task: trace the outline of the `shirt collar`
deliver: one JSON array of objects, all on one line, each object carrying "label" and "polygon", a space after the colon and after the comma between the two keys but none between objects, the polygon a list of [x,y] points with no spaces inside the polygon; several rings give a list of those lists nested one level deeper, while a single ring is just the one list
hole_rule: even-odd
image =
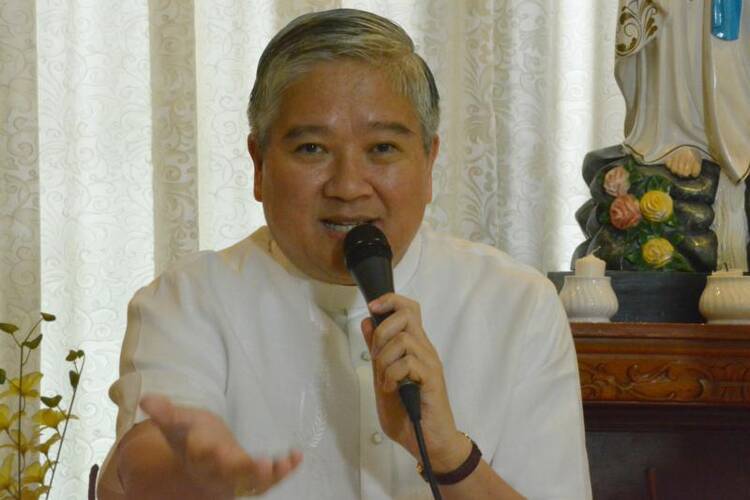
[{"label": "shirt collar", "polygon": [[[328,283],[316,280],[309,277],[296,268],[282,252],[274,240],[270,240],[269,249],[271,256],[290,273],[307,284],[311,298],[318,306],[330,315],[343,313],[350,317],[366,311],[366,302],[356,286],[341,285]],[[394,288],[399,293],[403,293],[407,288],[418,267],[422,248],[422,240],[421,231],[418,231],[400,262],[394,269]]]}]

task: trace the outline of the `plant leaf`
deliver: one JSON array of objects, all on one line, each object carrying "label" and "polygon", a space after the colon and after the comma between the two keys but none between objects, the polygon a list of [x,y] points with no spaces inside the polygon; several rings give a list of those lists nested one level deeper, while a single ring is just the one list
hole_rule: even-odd
[{"label": "plant leaf", "polygon": [[5,370],[1,369],[0,370],[0,384],[4,384],[6,379],[6,374]]},{"label": "plant leaf", "polygon": [[78,385],[80,377],[80,374],[70,369],[69,373],[69,377],[71,385],[74,389],[76,389]]},{"label": "plant leaf", "polygon": [[56,320],[56,316],[52,314],[43,312],[41,312],[41,316],[43,320],[47,322],[51,322]]},{"label": "plant leaf", "polygon": [[16,325],[8,323],[0,323],[0,330],[1,330],[9,334],[11,334],[15,333],[18,329]]},{"label": "plant leaf", "polygon": [[85,356],[85,352],[84,351],[79,349],[80,350],[76,351],[76,354],[78,358],[81,358]]},{"label": "plant leaf", "polygon": [[33,350],[37,348],[41,342],[43,335],[41,334],[35,338],[31,340],[29,340],[23,343],[23,345]]},{"label": "plant leaf", "polygon": [[57,395],[53,397],[42,397],[40,398],[43,404],[50,408],[52,408],[57,407],[60,402],[62,398],[62,396],[61,395]]},{"label": "plant leaf", "polygon": [[65,359],[65,360],[70,362],[75,360],[76,358],[77,360],[77,355],[76,351],[70,350]]}]

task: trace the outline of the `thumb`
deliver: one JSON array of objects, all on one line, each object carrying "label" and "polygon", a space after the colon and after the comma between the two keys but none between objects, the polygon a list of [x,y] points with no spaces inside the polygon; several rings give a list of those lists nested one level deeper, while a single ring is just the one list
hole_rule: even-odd
[{"label": "thumb", "polygon": [[160,427],[170,426],[173,423],[175,410],[174,406],[168,398],[164,396],[152,394],[148,394],[143,397],[140,402],[141,409]]},{"label": "thumb", "polygon": [[186,437],[195,420],[195,416],[193,411],[175,406],[167,397],[152,394],[143,396],[140,402],[140,407],[151,419],[167,440],[170,446],[177,453],[181,455],[184,453]]}]

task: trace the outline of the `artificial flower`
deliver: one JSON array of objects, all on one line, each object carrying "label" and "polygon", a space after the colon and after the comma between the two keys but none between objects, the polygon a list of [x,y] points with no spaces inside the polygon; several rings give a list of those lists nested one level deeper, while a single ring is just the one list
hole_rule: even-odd
[{"label": "artificial flower", "polygon": [[23,472],[22,480],[22,484],[26,485],[30,484],[35,483],[43,484],[45,476],[50,467],[50,462],[48,461],[42,466],[39,462],[35,462],[26,467]]},{"label": "artificial flower", "polygon": [[627,194],[630,187],[629,173],[623,165],[619,165],[606,172],[603,182],[603,187],[606,192],[615,198]]},{"label": "artificial flower", "polygon": [[37,446],[35,450],[45,455],[47,455],[51,446],[57,442],[61,440],[60,434],[56,432],[48,439],[43,443]]},{"label": "artificial flower", "polygon": [[641,221],[641,216],[638,201],[633,195],[627,194],[622,196],[618,196],[612,203],[609,210],[611,223],[616,229],[624,230],[636,226]]},{"label": "artificial flower", "polygon": [[36,448],[38,440],[38,430],[33,430],[33,435],[31,439],[27,438],[25,433],[21,432],[20,435],[20,446],[18,443],[18,433],[14,431],[9,432],[11,444],[0,445],[0,449],[5,448],[10,448],[17,451],[20,448],[21,453],[24,454]]},{"label": "artificial flower", "polygon": [[8,430],[11,426],[15,420],[19,418],[19,413],[13,414],[9,406],[0,403],[0,432]]},{"label": "artificial flower", "polygon": [[670,195],[662,191],[647,191],[640,200],[640,209],[644,218],[652,222],[664,222],[673,214],[673,201]]},{"label": "artificial flower", "polygon": [[642,256],[645,262],[650,266],[657,269],[663,267],[671,261],[674,254],[674,248],[670,242],[663,238],[651,238],[641,247]]},{"label": "artificial flower", "polygon": [[0,393],[0,398],[8,396],[16,396],[20,395],[25,398],[37,398],[40,396],[38,388],[39,383],[42,377],[42,373],[35,371],[23,376],[21,380],[17,378],[10,380],[9,389],[1,394]]},{"label": "artificial flower", "polygon": [[57,428],[60,422],[64,421],[66,417],[64,412],[58,409],[50,408],[40,409],[32,418],[32,421],[36,424],[46,427],[53,428]]},{"label": "artificial flower", "polygon": [[21,495],[21,500],[39,500],[40,496],[47,493],[49,491],[49,487],[45,486],[42,486],[34,489],[28,488],[23,488]]},{"label": "artificial flower", "polygon": [[13,468],[13,464],[14,454],[8,454],[5,458],[0,469],[0,491],[10,491],[11,489],[16,483],[14,480]]}]

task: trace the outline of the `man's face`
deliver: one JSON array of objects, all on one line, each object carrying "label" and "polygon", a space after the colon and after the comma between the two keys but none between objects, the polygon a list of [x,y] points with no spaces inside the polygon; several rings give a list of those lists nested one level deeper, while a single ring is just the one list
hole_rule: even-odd
[{"label": "man's face", "polygon": [[358,223],[371,222],[384,231],[392,247],[395,265],[403,256],[420,225],[426,205],[432,199],[431,170],[438,148],[437,136],[433,141],[430,154],[424,152],[419,120],[411,102],[394,91],[386,75],[374,66],[355,61],[341,60],[318,63],[283,94],[277,116],[269,131],[268,142],[263,150],[251,135],[248,145],[255,165],[254,193],[257,200],[262,202],[268,226],[279,247],[295,266],[312,278],[331,283],[353,284],[344,262],[343,243],[346,232]]}]

